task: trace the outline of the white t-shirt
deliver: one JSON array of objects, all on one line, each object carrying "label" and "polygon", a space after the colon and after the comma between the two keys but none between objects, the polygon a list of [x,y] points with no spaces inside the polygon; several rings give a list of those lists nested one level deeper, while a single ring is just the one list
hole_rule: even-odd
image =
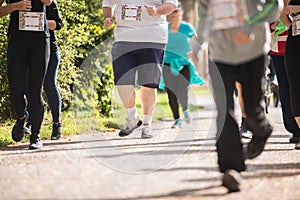
[{"label": "white t-shirt", "polygon": [[116,18],[115,37],[115,41],[140,42],[148,42],[165,44],[167,43],[168,31],[166,16],[149,16],[147,11],[145,5],[153,6],[157,7],[165,3],[171,3],[177,6],[178,0],[103,0],[103,7],[116,8],[114,13]]}]

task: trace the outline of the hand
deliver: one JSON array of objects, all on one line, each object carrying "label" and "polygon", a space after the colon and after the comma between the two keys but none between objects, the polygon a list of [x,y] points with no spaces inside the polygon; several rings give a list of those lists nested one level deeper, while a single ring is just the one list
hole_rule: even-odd
[{"label": "hand", "polygon": [[187,54],[187,56],[191,59],[194,64],[198,63],[199,61],[198,57],[191,51],[190,50]]},{"label": "hand", "polygon": [[192,54],[192,51],[189,51],[185,54],[189,57],[192,56],[193,52]]},{"label": "hand", "polygon": [[286,6],[285,6],[283,10],[286,14],[291,15],[291,14],[300,12],[300,6],[296,5],[288,5]]},{"label": "hand", "polygon": [[237,31],[233,36],[233,38],[234,42],[238,44],[242,44],[249,43],[251,40],[251,34],[246,33],[242,31]]},{"label": "hand", "polygon": [[278,24],[278,21],[270,23],[270,25],[272,29],[275,29]]},{"label": "hand", "polygon": [[150,16],[157,16],[158,14],[157,12],[157,8],[153,6],[146,6],[148,5],[144,6],[145,7],[147,11]]},{"label": "hand", "polygon": [[31,0],[22,0],[22,1],[15,3],[16,9],[16,10],[25,11],[30,11],[32,7],[31,2]]},{"label": "hand", "polygon": [[106,28],[110,28],[113,23],[113,19],[111,18],[105,18],[104,21],[104,27]]}]

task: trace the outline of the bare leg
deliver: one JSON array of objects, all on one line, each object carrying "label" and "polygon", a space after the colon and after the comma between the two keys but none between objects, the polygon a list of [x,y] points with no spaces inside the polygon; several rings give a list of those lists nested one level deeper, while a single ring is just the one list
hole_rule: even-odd
[{"label": "bare leg", "polygon": [[134,88],[132,85],[121,85],[117,86],[117,89],[120,97],[126,109],[127,108],[131,108],[135,106],[135,100],[136,96]]},{"label": "bare leg", "polygon": [[[299,128],[300,126],[300,116],[296,116],[298,117],[295,117],[295,119],[298,125]],[[295,149],[300,149],[300,141],[295,145]]]},{"label": "bare leg", "polygon": [[157,94],[157,90],[153,88],[143,87],[141,87],[141,91],[140,95],[142,108],[143,116],[143,125],[141,138],[151,138],[152,136],[151,132],[152,132],[151,128],[152,118],[152,114],[154,110],[156,102]]},{"label": "bare leg", "polygon": [[242,85],[238,82],[236,82],[236,87],[238,91],[238,99],[241,110],[241,114],[243,118],[246,118],[246,115],[244,107],[244,103],[242,95]]},{"label": "bare leg", "polygon": [[300,128],[300,116],[296,116],[298,117],[295,117],[295,119],[297,123],[299,128]]},{"label": "bare leg", "polygon": [[130,134],[137,128],[142,125],[142,122],[139,117],[137,111],[135,103],[136,94],[135,91],[134,86],[130,85],[119,85],[118,87],[117,85],[118,92],[121,99],[126,110],[127,115],[126,119],[126,123],[125,128],[121,129],[119,133],[119,136],[122,137],[128,136]]},{"label": "bare leg", "polygon": [[152,115],[153,112],[155,107],[157,95],[157,90],[154,88],[143,87],[142,85],[141,90],[140,96],[141,100],[142,108],[143,115]]}]

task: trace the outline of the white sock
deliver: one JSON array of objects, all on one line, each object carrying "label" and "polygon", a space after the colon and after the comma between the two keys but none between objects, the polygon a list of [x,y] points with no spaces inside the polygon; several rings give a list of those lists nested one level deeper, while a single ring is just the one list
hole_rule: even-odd
[{"label": "white sock", "polygon": [[137,109],[135,106],[131,108],[126,108],[127,115],[129,119],[137,119],[138,117]]},{"label": "white sock", "polygon": [[143,118],[143,124],[146,125],[151,125],[152,121],[152,116],[150,115],[144,115]]}]

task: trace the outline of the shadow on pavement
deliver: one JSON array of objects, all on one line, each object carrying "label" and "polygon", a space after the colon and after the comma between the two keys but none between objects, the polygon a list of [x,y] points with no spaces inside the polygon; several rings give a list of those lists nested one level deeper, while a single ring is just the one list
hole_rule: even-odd
[{"label": "shadow on pavement", "polygon": [[[174,197],[180,198],[181,197],[183,198],[188,196],[197,197],[212,197],[223,196],[229,193],[225,192],[199,194],[195,194],[195,193],[203,191],[205,191],[218,188],[221,186],[219,185],[212,185],[207,187],[192,189],[186,189],[180,190],[165,194],[159,195],[140,196],[128,198],[125,199],[127,200],[131,200],[150,199],[160,199]],[[110,199],[103,199],[105,200],[125,200],[116,198]]]}]

